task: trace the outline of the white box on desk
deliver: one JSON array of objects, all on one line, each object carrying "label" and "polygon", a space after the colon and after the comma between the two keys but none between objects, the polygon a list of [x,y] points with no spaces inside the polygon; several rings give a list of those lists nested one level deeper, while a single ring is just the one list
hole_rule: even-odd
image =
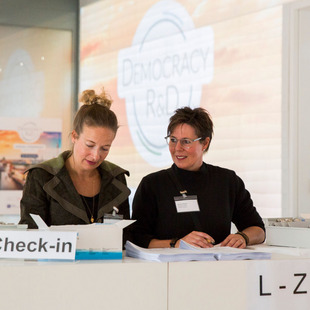
[{"label": "white box on desk", "polygon": [[276,219],[265,219],[266,237],[266,244],[271,245],[278,246],[282,246],[302,248],[310,248],[310,228],[304,227],[288,227],[274,226],[270,224]]},{"label": "white box on desk", "polygon": [[117,222],[112,224],[97,223],[82,225],[72,225],[50,226],[50,229],[53,230],[78,231],[77,244],[76,248],[85,250],[85,249],[109,251],[114,252],[122,252],[122,241],[123,229],[135,221],[131,220],[121,220]]},{"label": "white box on desk", "polygon": [[122,259],[123,241],[122,243],[123,229],[136,221],[134,220],[121,220],[108,224],[102,223],[98,223],[82,225],[60,225],[48,227],[39,215],[31,215],[40,229],[59,231],[76,231],[78,232],[76,248],[76,259]]}]

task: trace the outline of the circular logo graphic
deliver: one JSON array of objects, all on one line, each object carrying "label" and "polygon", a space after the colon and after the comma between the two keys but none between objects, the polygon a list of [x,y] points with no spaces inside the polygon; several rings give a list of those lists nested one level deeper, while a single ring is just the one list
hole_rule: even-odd
[{"label": "circular logo graphic", "polygon": [[40,137],[41,133],[41,131],[35,123],[31,122],[27,122],[18,128],[18,132],[20,136],[21,139],[25,142],[29,143],[33,143],[37,141]]},{"label": "circular logo graphic", "polygon": [[200,106],[202,85],[211,82],[213,75],[213,32],[211,27],[206,27],[195,29],[191,18],[183,6],[176,2],[164,0],[157,3],[148,11],[140,23],[135,34],[131,47],[120,51],[118,59],[118,93],[121,98],[125,98],[128,123],[134,144],[141,156],[152,166],[161,167],[166,166],[172,162],[165,139],[169,119],[176,109],[186,106],[195,107]]}]

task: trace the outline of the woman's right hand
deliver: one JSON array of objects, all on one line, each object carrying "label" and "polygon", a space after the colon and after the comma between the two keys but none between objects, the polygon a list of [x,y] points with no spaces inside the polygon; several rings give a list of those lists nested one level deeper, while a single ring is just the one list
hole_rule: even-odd
[{"label": "woman's right hand", "polygon": [[[213,247],[214,241],[214,239],[209,235],[203,232],[196,231],[192,231],[191,233],[180,239],[196,247],[206,248]],[[177,245],[178,247],[180,242],[178,240]]]}]

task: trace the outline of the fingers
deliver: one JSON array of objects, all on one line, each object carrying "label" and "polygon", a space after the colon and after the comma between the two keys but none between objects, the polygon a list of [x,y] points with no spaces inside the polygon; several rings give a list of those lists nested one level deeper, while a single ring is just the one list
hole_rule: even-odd
[{"label": "fingers", "polygon": [[194,231],[192,232],[183,238],[182,239],[188,243],[197,247],[205,248],[209,247],[213,247],[214,240],[212,237],[205,233],[196,231]]},{"label": "fingers", "polygon": [[230,234],[221,244],[221,246],[227,246],[237,248],[246,248],[246,244],[245,240],[242,236],[234,234]]},{"label": "fingers", "polygon": [[[184,241],[192,245],[197,247],[206,248],[213,247],[215,242],[213,238],[209,235],[205,233],[197,231],[194,231],[182,238]],[[231,234],[222,242],[221,242],[220,246],[226,246],[236,248],[246,248],[246,242],[244,238],[240,235],[236,234]]]}]

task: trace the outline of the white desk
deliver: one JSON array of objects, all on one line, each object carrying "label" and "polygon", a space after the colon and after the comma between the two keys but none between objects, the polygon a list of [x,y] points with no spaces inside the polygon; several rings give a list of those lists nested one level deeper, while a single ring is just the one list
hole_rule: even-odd
[{"label": "white desk", "polygon": [[173,263],[169,263],[168,310],[174,310],[188,309],[203,310],[209,309],[224,310],[275,310],[310,309],[310,249],[275,247],[262,245],[254,247],[258,250],[272,252],[272,260],[255,260],[231,261]]},{"label": "white desk", "polygon": [[98,309],[121,310],[140,309],[167,310],[167,264],[153,263],[126,258],[122,261],[91,261],[42,263],[44,262],[0,262],[0,309],[7,310],[80,310],[94,310]]},{"label": "white desk", "polygon": [[[224,261],[204,263],[205,262],[192,262],[187,264],[181,263],[169,263],[168,310],[190,309],[201,310],[209,309],[224,310],[273,310],[310,309],[310,260],[273,260],[271,261],[244,261],[224,262]],[[299,294],[293,294],[296,289]]]},{"label": "white desk", "polygon": [[[310,251],[295,249],[261,246],[260,250],[270,251],[274,252],[272,260],[262,261],[237,261],[157,263],[126,258],[121,261],[108,261],[42,262],[0,261],[0,308],[4,310],[81,310],[91,309],[128,310],[190,310],[210,309],[219,310],[273,310],[310,309]],[[297,287],[297,292],[307,292],[299,294],[293,294]],[[295,274],[305,274],[303,281],[302,276]]]}]

